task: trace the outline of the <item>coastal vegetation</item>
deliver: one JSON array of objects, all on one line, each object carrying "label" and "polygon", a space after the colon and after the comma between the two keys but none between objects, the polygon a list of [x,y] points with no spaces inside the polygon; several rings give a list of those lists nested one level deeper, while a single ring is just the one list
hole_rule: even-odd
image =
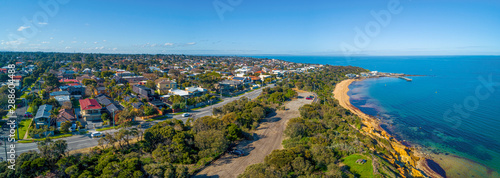
[{"label": "coastal vegetation", "polygon": [[[298,177],[315,175],[313,177],[392,177],[403,174],[409,174],[410,166],[404,163],[395,162],[392,154],[393,150],[390,141],[366,134],[361,131],[362,123],[360,118],[339,105],[338,101],[333,98],[332,94],[335,84],[346,78],[344,74],[365,72],[365,70],[357,67],[349,67],[327,66],[321,71],[300,75],[293,74],[287,77],[291,80],[284,80],[283,85],[296,86],[300,89],[314,92],[318,94],[319,102],[305,105],[299,109],[301,117],[290,120],[285,131],[286,139],[282,142],[284,150],[276,150],[266,157],[265,162],[249,166],[240,177]],[[362,165],[355,162],[359,159],[366,160]],[[408,166],[407,170],[401,167]],[[398,163],[404,166],[398,167]]]}]

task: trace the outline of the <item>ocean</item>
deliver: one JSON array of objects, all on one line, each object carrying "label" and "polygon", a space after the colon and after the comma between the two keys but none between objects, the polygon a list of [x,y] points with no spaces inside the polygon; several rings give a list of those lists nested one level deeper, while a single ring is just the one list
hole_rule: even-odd
[{"label": "ocean", "polygon": [[349,58],[341,57],[315,56],[251,56],[262,58],[271,58],[294,62],[321,64],[358,66],[373,71],[419,75],[424,75],[409,77],[414,80],[410,82],[396,78],[377,78],[351,83],[349,94],[351,103],[362,111],[366,113],[381,119],[383,128],[400,140],[411,145],[418,145],[433,153],[449,154],[469,159],[500,172],[500,56],[427,56],[353,57]]}]

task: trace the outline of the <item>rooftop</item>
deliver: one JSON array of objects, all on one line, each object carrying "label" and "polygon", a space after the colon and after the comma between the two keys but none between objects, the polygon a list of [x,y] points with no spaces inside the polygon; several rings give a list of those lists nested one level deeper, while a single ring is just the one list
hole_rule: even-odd
[{"label": "rooftop", "polygon": [[81,99],[79,100],[80,106],[81,109],[83,110],[98,109],[102,109],[101,105],[97,102],[98,101],[94,99],[90,99],[86,98],[88,99]]},{"label": "rooftop", "polygon": [[46,105],[41,105],[38,109],[36,114],[35,119],[42,118],[49,118],[51,114],[49,111],[52,110],[52,105],[50,105],[44,104]]}]

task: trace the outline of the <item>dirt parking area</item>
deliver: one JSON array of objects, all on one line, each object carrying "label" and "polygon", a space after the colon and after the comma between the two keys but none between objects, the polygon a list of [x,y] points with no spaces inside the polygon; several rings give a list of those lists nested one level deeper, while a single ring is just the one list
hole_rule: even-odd
[{"label": "dirt parking area", "polygon": [[236,148],[245,151],[245,156],[238,157],[230,154],[226,154],[199,172],[195,177],[212,177],[229,178],[236,177],[240,174],[243,173],[247,166],[254,164],[263,162],[266,156],[270,154],[274,150],[283,148],[281,144],[284,137],[283,133],[289,120],[300,116],[298,109],[303,105],[312,103],[313,100],[306,100],[306,97],[313,95],[313,93],[307,92],[298,92],[299,97],[285,103],[286,110],[282,111],[282,110],[276,112],[276,115],[268,117],[260,125],[255,132],[253,141],[246,141],[240,142]]}]

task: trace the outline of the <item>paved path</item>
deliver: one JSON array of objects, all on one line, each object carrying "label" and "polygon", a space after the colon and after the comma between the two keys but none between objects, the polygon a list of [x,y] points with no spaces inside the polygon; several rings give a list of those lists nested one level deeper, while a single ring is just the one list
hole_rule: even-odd
[{"label": "paved path", "polygon": [[230,154],[226,154],[199,172],[195,177],[208,177],[233,178],[244,172],[247,167],[254,164],[263,162],[266,156],[268,155],[274,150],[283,148],[281,144],[284,137],[283,133],[289,120],[300,116],[298,109],[303,105],[312,103],[314,100],[305,100],[306,97],[313,94],[308,92],[299,93],[300,98],[287,102],[285,105],[288,110],[284,111],[277,111],[276,116],[267,117],[265,122],[261,123],[254,134],[254,141],[244,141],[238,144],[237,149],[245,150],[246,156],[238,157]]},{"label": "paved path", "polygon": [[[64,138],[60,138],[67,141],[68,147],[68,151],[86,148],[98,146],[98,139],[90,138],[89,134],[84,135],[80,135]],[[236,97],[226,98],[222,101],[212,106],[215,107],[219,107],[238,99],[242,97],[246,97],[252,99],[258,97],[262,92],[262,88],[260,88],[255,90],[241,95]],[[18,155],[25,152],[32,150],[38,151],[36,143],[16,143],[16,154]],[[197,118],[212,115],[213,110],[211,106],[206,106],[208,107],[201,108],[195,111],[187,112],[193,114],[193,118]],[[184,122],[189,118],[180,116],[182,115],[177,115],[172,118],[183,120]],[[102,131],[104,134],[108,134],[113,133],[119,131],[116,129],[110,129],[112,130]],[[0,147],[0,158],[5,157],[5,151]],[[167,119],[157,120],[152,123],[154,124],[165,120]],[[274,85],[269,85],[266,87],[274,87]],[[3,148],[3,142],[2,145]]]}]

